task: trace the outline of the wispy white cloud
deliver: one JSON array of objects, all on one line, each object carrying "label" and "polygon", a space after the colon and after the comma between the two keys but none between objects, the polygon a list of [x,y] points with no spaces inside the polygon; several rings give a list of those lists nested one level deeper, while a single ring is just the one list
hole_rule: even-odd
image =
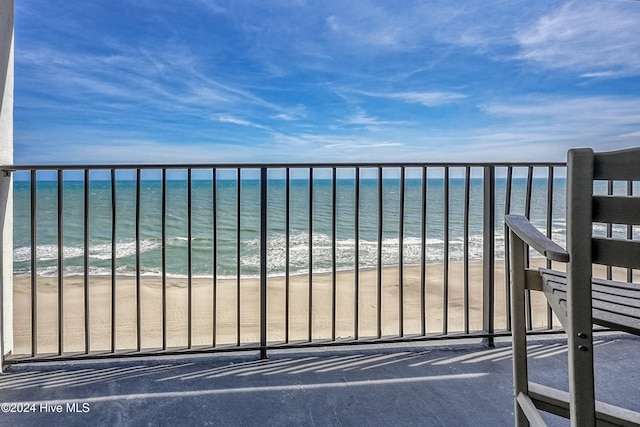
[{"label": "wispy white cloud", "polygon": [[[139,121],[141,116],[153,114],[160,116],[175,113],[176,117],[206,119],[214,111],[227,111],[231,108],[249,113],[255,111],[267,111],[283,120],[285,116],[293,119],[297,111],[300,116],[302,109],[276,105],[232,82],[207,75],[200,59],[189,53],[189,49],[163,46],[152,49],[138,47],[118,46],[115,53],[82,53],[56,50],[50,47],[34,47],[29,53],[19,57],[19,66],[35,70],[22,77],[31,91],[53,93],[56,97],[44,96],[49,104],[56,98],[60,108],[77,110],[71,116],[78,118],[91,112],[84,105],[100,106],[102,116],[107,116],[115,110],[138,109],[143,106],[144,110],[128,116],[123,125],[129,125]],[[45,79],[49,84],[46,88],[38,83]]]},{"label": "wispy white cloud", "polygon": [[[161,139],[155,136],[138,135],[134,132],[124,132],[120,130],[106,131],[97,129],[89,130],[76,127],[72,133],[51,132],[46,138],[38,133],[20,131],[16,145],[15,164],[55,164],[59,163],[72,164],[127,164],[164,163],[168,164],[187,163],[249,162],[261,158],[268,159],[271,155],[269,145],[253,144],[239,144],[235,139],[221,138],[213,139],[204,135],[199,138],[192,137],[188,141],[179,137]],[[285,153],[278,150],[274,158],[282,157]],[[61,161],[61,151],[65,157]]]},{"label": "wispy white cloud", "polygon": [[374,116],[369,115],[363,110],[359,109],[359,111],[349,116],[345,119],[341,121],[347,125],[379,126],[388,125],[401,125],[403,126],[411,124],[411,122],[405,121],[384,120]]},{"label": "wispy white cloud", "polygon": [[421,104],[429,107],[447,104],[466,98],[467,96],[459,93],[445,92],[406,92],[389,95],[391,99],[397,99]]},{"label": "wispy white cloud", "polygon": [[360,17],[360,20],[352,20],[350,16],[340,16],[332,15],[326,18],[327,27],[331,30],[332,35],[352,45],[366,46],[387,49],[397,49],[405,45],[407,41],[402,27],[396,24],[392,16],[386,15],[380,11],[380,7],[372,6]]},{"label": "wispy white cloud", "polygon": [[277,120],[286,121],[292,121],[304,119],[307,115],[306,110],[306,106],[299,104],[294,107],[290,108],[283,108],[282,112],[271,117]]},{"label": "wispy white cloud", "polygon": [[272,117],[278,120],[289,121],[297,120],[301,117],[294,114],[285,113],[281,113],[274,116]]},{"label": "wispy white cloud", "polygon": [[397,100],[409,103],[421,104],[422,106],[432,107],[449,104],[463,99],[467,97],[466,95],[454,92],[431,91],[423,92],[408,92],[386,93],[379,93],[363,91],[357,91],[357,93],[368,96],[373,97]]},{"label": "wispy white cloud", "polygon": [[481,148],[493,156],[522,160],[563,160],[567,149],[582,146],[589,146],[599,150],[619,149],[639,144],[634,138],[640,124],[640,97],[563,97],[556,95],[552,96],[523,97],[509,102],[486,104],[481,107],[486,113],[499,119],[499,125],[483,126],[475,131],[461,130],[461,139],[471,146]]},{"label": "wispy white cloud", "polygon": [[194,4],[195,4],[201,7],[205,10],[211,13],[218,14],[227,13],[229,12],[229,8],[225,6],[220,4],[221,2],[209,0],[192,0]]},{"label": "wispy white cloud", "polygon": [[640,23],[640,9],[637,2],[580,0],[565,4],[552,13],[540,17],[533,26],[521,29],[516,35],[516,39],[520,46],[520,52],[517,57],[550,69],[563,69],[581,74],[585,77],[606,77],[626,75],[636,75],[640,73],[640,39],[637,34]]},{"label": "wispy white cloud", "polygon": [[640,123],[640,97],[580,97],[538,96],[536,97],[525,97],[519,100],[521,102],[487,104],[482,107],[486,112],[493,115],[518,119],[533,124],[544,123],[548,129],[555,125],[562,125],[569,130],[576,132],[591,129],[608,129],[614,133],[626,126],[631,126],[635,129]]},{"label": "wispy white cloud", "polygon": [[342,149],[346,148],[359,150],[373,148],[386,148],[393,147],[391,148],[400,147],[404,144],[396,142],[391,142],[369,143],[353,143],[355,142],[348,143],[345,142],[343,143],[327,144],[323,147],[326,149],[334,149],[338,148]]},{"label": "wispy white cloud", "polygon": [[269,128],[260,124],[256,123],[229,115],[220,115],[215,118],[215,120],[221,123],[227,123],[236,125],[256,128],[260,129],[269,130]]},{"label": "wispy white cloud", "polygon": [[[325,20],[329,40],[348,46],[361,48],[367,53],[371,53],[371,49],[376,49],[382,52],[393,51],[412,52],[432,48],[438,45],[452,45],[476,50],[495,45],[508,45],[513,43],[511,35],[527,13],[534,13],[540,8],[527,2],[516,2],[512,0],[476,1],[467,1],[463,3],[436,0],[427,2],[421,1],[404,1],[400,7],[394,3],[370,1],[348,2],[331,2],[327,10],[331,10]],[[353,54],[360,54],[360,50],[355,50]],[[517,9],[520,13],[513,13]]]},{"label": "wispy white cloud", "polygon": [[372,161],[382,155],[388,160],[405,152],[411,150],[411,146],[403,142],[388,140],[365,134],[312,133],[302,133],[275,134],[269,151],[276,156],[280,153],[288,152],[294,161],[321,161],[334,162],[357,161]]}]

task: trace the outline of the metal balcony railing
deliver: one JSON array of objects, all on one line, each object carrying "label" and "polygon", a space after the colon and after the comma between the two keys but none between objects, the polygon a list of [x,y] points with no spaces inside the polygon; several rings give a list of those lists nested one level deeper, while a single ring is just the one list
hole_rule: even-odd
[{"label": "metal balcony railing", "polygon": [[[452,163],[364,164],[257,164],[12,166],[14,203],[14,349],[5,362],[236,350],[259,350],[264,358],[268,350],[288,347],[434,339],[477,336],[491,341],[495,335],[508,333],[508,244],[502,220],[504,213],[523,213],[549,235],[562,241],[564,230],[564,163]],[[544,303],[529,301],[529,327],[551,329],[554,322]]]}]

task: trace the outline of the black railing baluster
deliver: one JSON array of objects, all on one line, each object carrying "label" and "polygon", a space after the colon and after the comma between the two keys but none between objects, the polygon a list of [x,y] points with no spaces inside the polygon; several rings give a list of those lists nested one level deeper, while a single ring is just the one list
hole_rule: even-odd
[{"label": "black railing baluster", "polygon": [[527,169],[526,193],[525,200],[525,216],[530,219],[531,213],[532,192],[533,182],[533,175],[534,169],[531,165]]},{"label": "black railing baluster", "polygon": [[379,166],[378,171],[378,231],[377,254],[377,337],[382,338],[382,299],[383,273],[382,269],[383,263],[382,253],[383,237],[383,203],[383,168]]},{"label": "black railing baluster", "polygon": [[136,174],[135,227],[135,236],[136,250],[135,254],[136,272],[135,280],[136,292],[136,347],[138,352],[141,352],[142,329],[141,295],[141,170],[137,168]]},{"label": "black railing baluster", "polygon": [[[511,332],[510,297],[511,292],[510,283],[511,282],[510,275],[510,237],[506,223],[503,228],[504,232],[504,258],[505,280],[505,304],[506,330]],[[511,213],[511,200],[512,190],[513,170],[513,166],[508,166],[505,185],[505,204],[504,215]]]},{"label": "black railing baluster", "polygon": [[216,347],[217,341],[217,285],[218,249],[217,214],[218,216],[217,207],[217,169],[213,167],[212,172],[212,347]]},{"label": "black railing baluster", "polygon": [[190,167],[187,171],[187,291],[188,295],[187,310],[187,317],[188,341],[187,348],[192,348],[193,334],[193,250],[193,211],[192,188],[192,170]]},{"label": "black railing baluster", "polygon": [[285,343],[289,343],[290,323],[290,231],[290,219],[291,215],[290,208],[290,199],[291,195],[290,182],[290,168],[286,168],[285,175],[286,173],[285,180],[285,339]]},{"label": "black railing baluster", "polygon": [[463,299],[464,311],[463,315],[464,319],[464,330],[467,335],[469,332],[469,269],[469,228],[470,206],[470,181],[471,169],[468,165],[465,169],[464,200],[463,223],[463,295]]},{"label": "black railing baluster", "polygon": [[399,216],[399,228],[398,233],[399,237],[398,254],[398,271],[398,311],[399,321],[398,329],[400,338],[404,336],[404,230],[405,208],[405,187],[406,171],[403,166],[400,170],[400,185]]},{"label": "black railing baluster", "polygon": [[117,300],[116,302],[117,292],[116,288],[117,284],[117,205],[116,170],[111,168],[110,180],[111,178],[111,218],[112,222],[111,227],[111,353],[115,353],[116,349],[117,319]]},{"label": "black railing baluster", "polygon": [[31,253],[30,265],[31,277],[30,275],[31,295],[31,353],[32,357],[36,356],[38,344],[38,297],[37,280],[38,276],[37,267],[37,175],[36,170],[30,170],[30,184],[31,234],[30,238],[31,242],[30,255]]},{"label": "black railing baluster", "polygon": [[[552,238],[553,232],[553,206],[554,174],[554,170],[552,166],[548,166],[547,189],[547,215],[546,217],[547,221],[546,225],[547,231],[547,237]],[[547,302],[547,328],[552,330],[553,326],[553,315],[551,307]],[[546,264],[547,268],[552,269],[552,260],[547,260]]]},{"label": "black railing baluster", "polygon": [[267,332],[268,334],[267,325],[268,320],[267,313],[267,300],[268,282],[267,275],[268,271],[267,266],[267,257],[268,253],[267,249],[268,229],[268,171],[266,167],[260,169],[260,359],[267,359],[267,345],[268,341]]},{"label": "black railing baluster", "polygon": [[167,216],[167,169],[163,167],[161,178],[161,243],[161,276],[162,286],[161,290],[162,310],[162,349],[167,350],[167,253],[166,249],[167,243],[167,226],[166,222]]},{"label": "black railing baluster", "polygon": [[426,302],[426,256],[427,218],[427,207],[428,169],[425,165],[422,169],[421,196],[421,225],[420,238],[421,242],[420,267],[420,311],[421,335],[426,337],[427,329],[427,324],[426,319],[427,315]]},{"label": "black railing baluster", "polygon": [[58,355],[62,355],[64,351],[64,218],[64,179],[63,170],[59,169],[57,174],[58,218],[57,231],[58,229],[58,249],[57,272],[58,310]]},{"label": "black railing baluster", "polygon": [[241,191],[242,187],[241,178],[241,168],[237,168],[236,210],[236,329],[236,342],[237,346],[241,346],[241,223],[242,225],[241,216]]},{"label": "black railing baluster", "polygon": [[[607,184],[607,195],[612,196],[614,193],[614,180],[609,180]],[[613,224],[607,222],[606,227],[606,237],[610,239],[613,235]],[[606,274],[607,280],[612,280],[613,274],[613,269],[611,265],[606,265]]]},{"label": "black railing baluster", "polygon": [[[525,216],[530,219],[531,215],[531,209],[533,177],[533,167],[529,166],[527,169],[526,194],[525,197]],[[525,300],[526,320],[527,330],[532,330],[532,311],[531,292],[528,288],[525,292]],[[525,266],[528,268],[530,265],[530,252],[528,247],[525,253]]]},{"label": "black railing baluster", "polygon": [[486,335],[485,344],[490,347],[494,347],[495,317],[495,294],[494,290],[495,284],[495,182],[495,166],[484,166],[483,191],[483,275],[482,281],[483,285],[483,301],[482,305],[483,315],[483,330]]},{"label": "black railing baluster", "polygon": [[[627,225],[626,236],[627,239],[632,240],[633,238],[633,226],[631,225]],[[633,196],[633,181],[628,181],[627,184],[627,196]],[[626,278],[627,282],[633,282],[633,270],[634,269],[628,268],[626,274]]]},{"label": "black railing baluster", "polygon": [[360,274],[360,167],[355,167],[354,188],[354,337],[357,341],[359,338],[359,302],[360,292],[359,288]]},{"label": "black railing baluster", "polygon": [[443,291],[442,334],[448,334],[448,316],[449,294],[449,268],[450,246],[450,178],[450,171],[449,167],[444,167],[443,194],[443,239],[444,243],[443,254]]},{"label": "black railing baluster", "polygon": [[90,181],[89,169],[84,169],[84,178],[83,201],[84,205],[83,234],[83,244],[84,248],[83,253],[83,275],[84,279],[83,283],[84,287],[83,291],[84,303],[84,327],[85,335],[84,339],[85,343],[85,354],[88,354],[90,350],[90,311],[89,288],[89,277],[90,235],[89,231],[90,201]]},{"label": "black railing baluster", "polygon": [[332,170],[332,214],[331,212],[332,231],[331,274],[332,300],[332,306],[331,321],[332,326],[331,333],[332,341],[336,341],[336,318],[337,296],[337,170],[334,166]]},{"label": "black railing baluster", "polygon": [[313,342],[313,264],[313,213],[314,199],[313,195],[314,189],[314,169],[309,167],[309,190],[308,199],[309,197],[308,206],[308,264],[309,268],[308,277],[308,341]]}]

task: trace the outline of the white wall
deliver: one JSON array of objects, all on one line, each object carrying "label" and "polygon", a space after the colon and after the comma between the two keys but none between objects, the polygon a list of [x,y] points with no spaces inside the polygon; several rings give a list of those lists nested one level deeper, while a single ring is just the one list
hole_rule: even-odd
[{"label": "white wall", "polygon": [[[0,170],[0,239],[2,243],[2,249],[0,253],[0,302],[2,309],[0,332],[0,352],[3,356],[12,351],[13,347],[13,224],[13,198],[11,180],[11,176],[5,176]],[[14,84],[14,0],[0,0],[0,144],[0,165],[13,165],[13,106]]]}]

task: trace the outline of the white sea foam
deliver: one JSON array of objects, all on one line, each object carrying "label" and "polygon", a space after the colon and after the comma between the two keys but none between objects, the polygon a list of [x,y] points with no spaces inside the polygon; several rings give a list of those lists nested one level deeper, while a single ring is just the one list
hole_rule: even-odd
[{"label": "white sea foam", "polygon": [[[272,234],[267,241],[268,275],[283,275],[287,270],[287,259],[290,274],[303,274],[309,272],[309,255],[313,257],[313,271],[319,273],[332,271],[333,265],[333,255],[335,246],[336,269],[340,271],[355,269],[357,263],[360,268],[376,267],[380,262],[383,266],[398,265],[400,261],[400,240],[397,236],[382,239],[380,248],[377,240],[373,241],[360,239],[356,255],[356,240],[352,238],[338,240],[333,244],[332,236],[321,233],[314,233],[311,248],[308,233],[298,232],[290,235],[288,243],[285,234]],[[465,254],[465,244],[462,238],[449,239],[447,255],[443,239],[412,237],[403,237],[402,248],[402,265],[417,265],[421,263],[423,255],[426,263],[441,263],[446,255],[450,261],[461,261]],[[241,274],[247,277],[258,276],[260,267],[260,238],[241,241],[240,252]],[[111,275],[111,242],[90,245],[89,251],[91,275]],[[135,263],[125,259],[136,255],[136,241],[117,242],[116,251],[117,260],[116,275],[137,275]],[[57,246],[39,246],[38,272],[44,275],[57,275]],[[83,261],[84,247],[65,247],[65,275],[84,275]],[[218,266],[217,277],[237,277],[235,251],[227,251],[226,254],[218,253],[216,259]],[[193,277],[211,277],[210,263],[213,256],[211,242],[204,239],[208,252],[198,254],[209,263],[202,265],[194,264]],[[483,255],[483,239],[481,234],[469,235],[467,250],[470,260],[480,260]],[[28,274],[31,252],[27,246],[14,250],[14,260],[18,263],[28,264],[16,267],[16,274]],[[186,252],[177,252],[174,261],[181,266],[168,268],[168,277],[187,277],[186,264]],[[161,249],[162,245],[160,241],[143,238],[140,242],[140,254]],[[146,276],[158,276],[162,274],[160,265],[142,264],[140,274]],[[186,241],[180,237],[167,240],[167,248],[176,247],[186,250]],[[496,233],[496,257],[502,258],[504,243],[502,233]]]},{"label": "white sea foam", "polygon": [[[101,243],[89,246],[89,258],[97,260],[108,260],[112,258],[112,247],[111,243]],[[59,259],[59,247],[56,245],[38,245],[36,249],[36,253],[38,261],[46,262]],[[116,258],[123,258],[133,256],[137,253],[137,246],[136,241],[126,241],[116,243]],[[65,246],[63,248],[63,259],[70,259],[85,257],[85,249],[81,246]],[[31,247],[19,247],[14,249],[14,262],[27,262],[31,260]],[[144,239],[140,241],[140,253],[144,253],[161,247],[160,243],[155,240]]]},{"label": "white sea foam", "polygon": [[[307,234],[301,233],[289,239],[289,252],[287,253],[286,236],[271,236],[268,241],[267,248],[268,271],[272,274],[285,274],[288,254],[290,272],[303,274],[309,272],[309,256],[313,256],[313,271],[319,273],[332,271],[334,247],[331,236],[319,233],[314,234],[311,248]],[[353,270],[357,262],[360,268],[375,267],[380,262],[383,266],[398,265],[400,258],[400,240],[396,237],[383,239],[380,249],[377,241],[360,240],[356,262],[356,241],[352,239],[338,240],[335,245],[336,270]],[[413,237],[404,237],[402,248],[403,265],[420,265],[423,254],[427,263],[442,262],[444,255],[444,242],[440,239],[425,239],[424,246],[421,238]],[[250,270],[260,268],[260,253],[255,251],[242,252],[242,266]],[[470,259],[482,259],[482,236],[470,236],[468,249]],[[458,239],[449,242],[449,260],[461,260],[464,254],[464,240]],[[257,239],[246,243],[246,247],[255,248],[261,243]]]}]

